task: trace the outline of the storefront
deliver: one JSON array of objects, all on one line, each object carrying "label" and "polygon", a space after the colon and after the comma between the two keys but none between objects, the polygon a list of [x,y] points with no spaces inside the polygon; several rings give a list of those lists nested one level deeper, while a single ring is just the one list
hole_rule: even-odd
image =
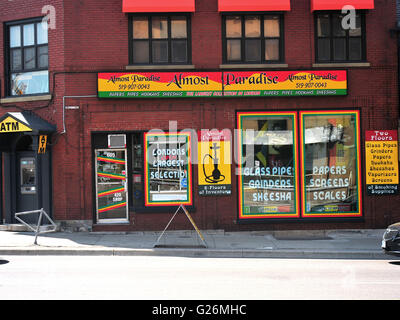
[{"label": "storefront", "polygon": [[[228,150],[220,151],[220,130],[214,128],[215,136],[208,132],[213,128],[196,128],[187,131],[165,132],[161,129],[151,128],[150,132],[103,134],[103,148],[107,139],[109,148],[111,139],[119,137],[121,143],[114,146],[115,150],[96,149],[96,162],[97,188],[106,181],[117,188],[103,187],[97,190],[97,221],[101,222],[104,210],[119,210],[124,221],[128,222],[128,207],[137,212],[172,211],[174,206],[182,204],[195,210],[193,198],[208,199],[203,195],[226,196],[232,194],[218,191],[227,189],[217,186],[223,176],[218,167],[227,153],[229,160],[229,174],[237,178],[237,224],[247,223],[298,221],[363,221],[363,200],[361,126],[361,109],[310,109],[294,110],[271,111],[265,110],[235,110],[236,126],[228,129],[230,145]],[[341,70],[311,71],[296,70],[282,72],[252,71],[194,72],[98,73],[98,95],[102,99],[119,98],[131,99],[140,98],[163,99],[174,97],[191,98],[217,97],[221,99],[236,97],[256,98],[261,97],[325,97],[329,99],[348,95],[347,71]],[[203,135],[205,131],[214,144],[204,156],[198,156]],[[196,180],[192,172],[196,163],[198,168]],[[105,204],[98,206],[104,195],[108,196]],[[206,160],[213,165],[205,170]],[[119,151],[128,142],[129,147]],[[111,213],[108,222],[113,219]]]},{"label": "storefront", "polygon": [[[183,204],[201,229],[250,230],[322,229],[335,228],[383,228],[399,219],[397,136],[399,115],[398,98],[396,39],[389,32],[395,21],[394,3],[365,0],[352,0],[355,11],[342,11],[345,1],[300,0],[296,1],[178,0],[164,1],[112,0],[102,3],[102,16],[99,20],[98,2],[91,0],[75,3],[64,1],[56,5],[57,27],[43,30],[41,18],[32,18],[31,12],[18,0],[4,6],[22,14],[12,17],[0,6],[5,47],[0,59],[7,71],[0,70],[1,118],[0,142],[2,154],[2,223],[13,223],[13,212],[43,207],[62,225],[72,225],[74,230],[117,231],[163,230],[178,206]],[[178,216],[171,228],[192,229],[186,218]],[[37,153],[43,136],[47,136],[46,152]],[[391,144],[371,140],[387,134]],[[40,12],[42,3],[30,2]],[[34,59],[23,61],[30,54],[36,54]]]},{"label": "storefront", "polygon": [[173,207],[182,203],[191,208],[193,204],[193,183],[191,158],[190,133],[168,134],[141,132],[121,132],[116,133],[92,133],[94,151],[94,183],[96,190],[95,196],[96,209],[95,216],[98,223],[129,223],[129,212],[141,213],[156,212],[170,212]]}]

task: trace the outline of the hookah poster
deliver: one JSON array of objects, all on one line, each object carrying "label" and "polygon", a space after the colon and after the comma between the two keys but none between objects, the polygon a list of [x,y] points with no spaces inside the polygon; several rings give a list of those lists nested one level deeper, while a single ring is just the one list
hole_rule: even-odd
[{"label": "hookah poster", "polygon": [[231,134],[229,130],[225,131],[211,130],[201,130],[198,134],[198,173],[199,195],[206,196],[231,195],[231,145]]}]

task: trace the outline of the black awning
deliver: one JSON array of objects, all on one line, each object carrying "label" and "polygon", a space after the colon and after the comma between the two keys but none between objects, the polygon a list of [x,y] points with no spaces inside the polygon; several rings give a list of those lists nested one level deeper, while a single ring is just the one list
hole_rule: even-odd
[{"label": "black awning", "polygon": [[14,147],[19,138],[23,135],[37,135],[41,134],[46,135],[50,135],[56,132],[56,126],[51,124],[45,120],[44,120],[32,112],[28,111],[23,111],[21,112],[8,112],[1,117],[0,118],[0,152],[6,152],[11,151]]},{"label": "black awning", "polygon": [[51,124],[45,120],[44,120],[32,112],[28,111],[23,111],[21,112],[8,112],[0,118],[0,135],[25,132],[30,132],[35,135],[43,133],[44,134],[50,134],[56,132],[56,126]]}]

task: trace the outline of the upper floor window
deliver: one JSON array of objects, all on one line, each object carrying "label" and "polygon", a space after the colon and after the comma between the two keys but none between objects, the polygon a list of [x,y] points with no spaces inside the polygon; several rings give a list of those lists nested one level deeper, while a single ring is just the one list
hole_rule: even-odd
[{"label": "upper floor window", "polygon": [[48,58],[48,25],[39,18],[34,20],[28,20],[21,22],[6,23],[6,51],[7,95],[14,96],[48,93],[49,89]]},{"label": "upper floor window", "polygon": [[189,17],[184,15],[178,16],[132,16],[130,21],[130,33],[131,45],[130,64],[189,64],[191,59],[190,46],[190,26]]},{"label": "upper floor window", "polygon": [[223,17],[223,57],[224,63],[275,63],[284,61],[283,38],[283,15],[227,15]]},{"label": "upper floor window", "polygon": [[348,22],[348,18],[342,23],[344,15],[339,13],[318,13],[315,20],[316,46],[316,62],[358,62],[366,60],[365,20],[365,15],[358,13],[356,14],[355,23],[353,26]]}]

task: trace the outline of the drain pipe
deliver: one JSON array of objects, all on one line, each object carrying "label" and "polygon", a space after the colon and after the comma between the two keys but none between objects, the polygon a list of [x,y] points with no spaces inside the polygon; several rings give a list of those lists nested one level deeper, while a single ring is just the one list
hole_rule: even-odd
[{"label": "drain pipe", "polygon": [[[70,110],[79,109],[79,106],[66,106],[66,99],[71,98],[97,98],[97,95],[84,95],[80,96],[63,96],[63,111],[62,115],[63,125],[63,131],[59,134],[61,135],[66,134],[67,130],[66,131],[65,116],[65,110],[68,109]],[[83,179],[80,179],[79,186],[80,184],[80,206],[81,212],[83,212],[85,207],[86,207],[85,203],[84,188],[84,183]],[[79,152],[79,159],[81,163],[83,163],[82,158],[82,152]],[[83,176],[83,164],[82,166],[81,164],[80,169],[81,176]],[[80,145],[82,142],[82,136],[80,139]]]},{"label": "drain pipe", "polygon": [[[400,134],[400,16],[398,16],[397,26],[396,31],[397,39],[397,43],[398,49],[397,47],[398,63],[398,140],[399,142]],[[400,161],[400,148],[398,148],[398,161]],[[397,1],[397,5],[400,6],[399,1]]]},{"label": "drain pipe", "polygon": [[80,96],[63,96],[63,110],[62,114],[63,126],[63,131],[59,134],[65,134],[66,132],[65,115],[65,110],[68,109],[79,109],[79,106],[66,106],[65,104],[65,100],[68,98],[97,98],[97,95],[84,95]]},{"label": "drain pipe", "polygon": [[[397,74],[398,102],[397,102],[399,106],[399,111],[397,123],[397,141],[399,141],[400,135],[400,16],[398,16],[397,27]],[[400,148],[398,148],[398,158],[397,158],[400,162]],[[397,5],[400,6],[399,1],[397,1]]]},{"label": "drain pipe", "polygon": [[[396,27],[395,28],[390,30],[391,37],[395,36],[397,40],[397,59],[398,67],[397,72],[398,90],[398,94],[397,92],[398,98],[398,126],[397,130],[398,134],[398,140],[399,142],[400,134],[400,17],[398,14],[397,19]],[[398,158],[400,162],[400,148],[398,148]],[[396,5],[400,5],[398,0]]]}]

